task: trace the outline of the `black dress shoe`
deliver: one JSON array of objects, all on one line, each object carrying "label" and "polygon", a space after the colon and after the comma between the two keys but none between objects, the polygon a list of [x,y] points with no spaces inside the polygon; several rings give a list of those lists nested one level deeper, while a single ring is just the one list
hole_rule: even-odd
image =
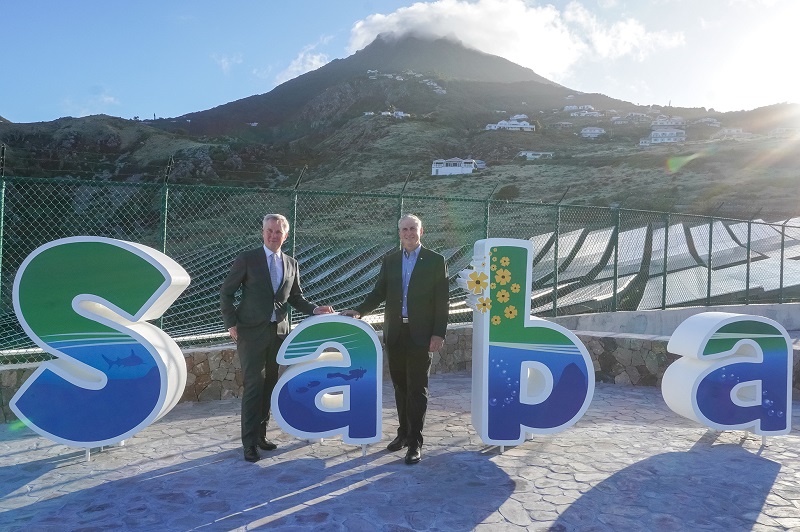
[{"label": "black dress shoe", "polygon": [[417,446],[411,446],[408,450],[404,460],[405,464],[410,465],[416,464],[416,463],[420,462],[421,458],[421,448]]},{"label": "black dress shoe", "polygon": [[259,437],[257,444],[260,449],[267,451],[272,451],[277,449],[277,445],[263,437]]},{"label": "black dress shoe", "polygon": [[260,456],[256,447],[254,446],[249,446],[244,448],[244,459],[249,462],[256,462],[260,460]]},{"label": "black dress shoe", "polygon": [[395,452],[400,450],[408,446],[406,437],[397,436],[395,439],[390,442],[387,446],[387,450],[391,452]]}]

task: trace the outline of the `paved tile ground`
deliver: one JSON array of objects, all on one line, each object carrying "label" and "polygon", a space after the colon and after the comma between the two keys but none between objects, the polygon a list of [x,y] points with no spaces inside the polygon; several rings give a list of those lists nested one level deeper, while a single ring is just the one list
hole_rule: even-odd
[{"label": "paved tile ground", "polygon": [[238,439],[238,400],[179,404],[172,412],[122,445],[95,452],[87,463],[84,451],[57,445],[16,424],[0,426],[0,531],[185,530],[250,530],[254,529],[375,531],[428,530],[550,530],[561,531],[618,530],[800,530],[800,404],[794,402],[793,432],[786,436],[769,438],[763,448],[761,438],[741,431],[712,432],[670,412],[656,388],[598,385],[593,402],[584,417],[573,427],[556,435],[536,436],[519,446],[500,449],[480,443],[469,420],[470,380],[467,374],[433,375],[423,461],[412,467],[402,463],[403,454],[384,450],[396,427],[390,388],[384,387],[384,443],[369,446],[366,451],[331,438],[317,444],[298,440],[272,428],[269,435],[280,447],[256,464],[244,463]]}]

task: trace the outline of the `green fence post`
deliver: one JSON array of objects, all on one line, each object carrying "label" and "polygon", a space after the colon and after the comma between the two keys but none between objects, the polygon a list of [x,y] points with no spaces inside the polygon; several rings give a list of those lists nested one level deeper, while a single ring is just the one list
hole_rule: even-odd
[{"label": "green fence post", "polygon": [[[298,197],[299,193],[298,189],[305,172],[309,168],[305,164],[293,189],[292,196],[292,203],[290,215],[291,221],[290,220],[291,225],[289,234],[290,242],[289,249],[290,247],[292,257],[295,257],[296,253],[296,239],[295,235],[297,230],[297,211]],[[293,309],[291,305],[288,306],[287,319],[289,324],[290,330],[293,328]]]},{"label": "green fence post", "polygon": [[713,236],[713,227],[714,219],[712,216],[709,220],[709,228],[708,251],[707,285],[707,289],[706,306],[710,306],[711,298],[712,267],[712,258]]},{"label": "green fence post", "polygon": [[[167,240],[167,230],[169,199],[169,180],[173,164],[173,159],[171,156],[166,169],[161,195],[160,216],[159,238],[160,240],[161,253],[167,254],[166,246]],[[164,318],[163,315],[158,318],[158,327],[163,329]]]},{"label": "green fence post", "polygon": [[784,270],[785,248],[785,232],[786,224],[789,220],[785,220],[781,227],[781,242],[780,265],[780,270],[779,293],[779,303],[784,303]]},{"label": "green fence post", "polygon": [[553,315],[555,318],[558,314],[557,307],[558,293],[557,295],[558,283],[558,263],[559,241],[561,207],[561,205],[557,203],[555,212],[554,235],[554,251],[553,294]]},{"label": "green fence post", "polygon": [[499,185],[499,183],[497,183],[488,196],[485,202],[484,221],[485,233],[485,237],[487,240],[490,236],[489,226],[490,216],[490,211],[491,199]]},{"label": "green fence post", "polygon": [[612,311],[616,311],[618,303],[618,256],[619,238],[621,209],[617,207],[613,209],[615,212],[614,243],[614,261],[613,266]]},{"label": "green fence post", "polygon": [[749,219],[747,227],[747,243],[746,250],[747,254],[746,265],[746,276],[745,299],[745,304],[748,305],[750,297],[750,284],[751,262],[751,245],[752,223],[752,219]]},{"label": "green fence post", "polygon": [[162,188],[160,214],[160,236],[161,251],[166,254],[166,245],[167,225],[169,201],[169,180],[174,160],[171,156],[166,169],[166,171]]},{"label": "green fence post", "polygon": [[[407,176],[404,184],[399,196],[398,201],[398,213],[396,219],[397,221],[405,214],[404,209],[404,195],[407,185],[412,174],[410,171]],[[398,230],[397,235],[397,243],[399,247],[402,244],[400,238]]]},{"label": "green fence post", "polygon": [[555,228],[554,233],[554,264],[553,287],[553,315],[554,317],[558,315],[557,308],[557,302],[558,296],[557,292],[558,284],[558,249],[560,225],[561,204],[572,186],[568,185],[561,197],[556,204]]},{"label": "green fence post", "polygon": [[662,310],[666,310],[667,273],[668,269],[667,263],[668,259],[669,233],[670,221],[670,213],[665,213],[665,236],[664,241],[663,264],[662,300]]},{"label": "green fence post", "polygon": [[4,208],[6,187],[6,183],[4,173],[6,147],[4,143],[0,147],[0,286],[2,286],[2,276],[3,270],[2,266],[3,262],[3,254],[4,250],[3,246],[4,240],[3,241],[4,231]]}]

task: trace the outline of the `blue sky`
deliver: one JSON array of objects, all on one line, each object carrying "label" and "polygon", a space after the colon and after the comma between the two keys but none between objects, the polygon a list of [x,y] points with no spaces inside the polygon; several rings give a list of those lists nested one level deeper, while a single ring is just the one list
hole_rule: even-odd
[{"label": "blue sky", "polygon": [[363,48],[380,32],[412,30],[436,36],[454,36],[471,47],[505,57],[561,84],[582,92],[598,92],[635,103],[714,108],[719,111],[747,109],[788,101],[800,104],[800,71],[793,60],[800,6],[798,0],[575,0],[544,2],[532,0],[441,0],[422,2],[395,0],[232,0],[225,2],[202,0],[73,0],[1,0],[3,78],[0,87],[0,115],[14,122],[33,122],[103,113],[124,118],[173,117],[218,106],[244,97],[267,92],[284,81]]}]

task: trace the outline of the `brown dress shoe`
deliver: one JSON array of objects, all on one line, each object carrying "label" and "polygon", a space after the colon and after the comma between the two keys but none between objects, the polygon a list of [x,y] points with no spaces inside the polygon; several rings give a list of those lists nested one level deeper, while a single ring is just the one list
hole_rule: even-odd
[{"label": "brown dress shoe", "polygon": [[400,450],[408,446],[406,437],[397,436],[395,439],[390,442],[387,446],[387,450],[391,452],[395,452]]},{"label": "brown dress shoe", "polygon": [[260,456],[256,447],[254,446],[249,446],[244,448],[244,459],[249,462],[253,463],[260,460]]}]

